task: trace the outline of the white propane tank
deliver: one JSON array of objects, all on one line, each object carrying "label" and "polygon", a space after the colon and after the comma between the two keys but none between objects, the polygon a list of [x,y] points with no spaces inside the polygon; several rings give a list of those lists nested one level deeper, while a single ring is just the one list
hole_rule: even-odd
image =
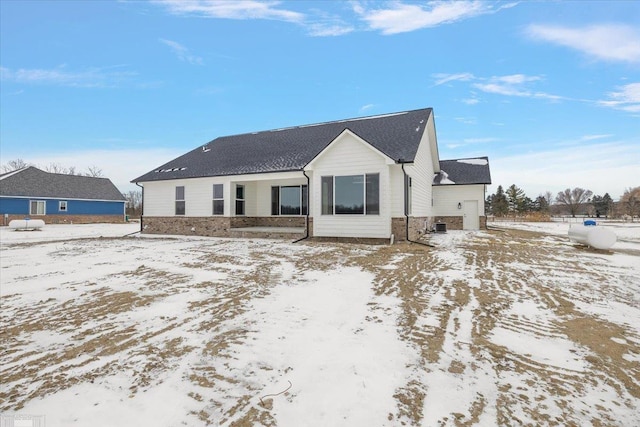
[{"label": "white propane tank", "polygon": [[616,234],[611,230],[598,226],[573,225],[568,231],[569,239],[572,241],[598,249],[603,250],[609,249],[617,240]]},{"label": "white propane tank", "polygon": [[15,230],[37,230],[42,228],[45,224],[44,220],[36,219],[26,219],[22,220],[11,220],[9,223],[9,228]]}]

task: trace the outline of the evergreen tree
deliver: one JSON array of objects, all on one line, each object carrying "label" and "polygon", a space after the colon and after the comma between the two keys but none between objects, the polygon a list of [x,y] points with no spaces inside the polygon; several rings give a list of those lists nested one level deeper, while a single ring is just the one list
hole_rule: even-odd
[{"label": "evergreen tree", "polygon": [[547,199],[544,195],[539,195],[535,200],[533,206],[533,210],[539,212],[543,212],[545,213],[549,211],[549,203]]},{"label": "evergreen tree", "polygon": [[508,201],[502,186],[500,184],[496,191],[495,195],[492,196],[492,213],[497,216],[502,216],[508,214]]},{"label": "evergreen tree", "polygon": [[525,195],[523,190],[518,187],[513,183],[505,192],[507,200],[508,206],[508,212],[513,213],[522,212],[525,205]]}]

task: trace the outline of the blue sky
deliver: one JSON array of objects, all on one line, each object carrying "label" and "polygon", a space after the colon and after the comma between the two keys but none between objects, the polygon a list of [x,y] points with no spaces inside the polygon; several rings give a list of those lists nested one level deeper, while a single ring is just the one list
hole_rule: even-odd
[{"label": "blue sky", "polygon": [[517,184],[532,198],[547,190],[553,193],[578,186],[618,199],[625,189],[640,185],[640,1],[443,2],[421,1],[26,1],[4,0],[0,2],[0,163],[19,158],[43,167],[52,162],[81,169],[96,165],[123,191],[137,188],[128,181],[218,136],[430,107],[434,110],[441,159],[489,156],[494,186]]}]

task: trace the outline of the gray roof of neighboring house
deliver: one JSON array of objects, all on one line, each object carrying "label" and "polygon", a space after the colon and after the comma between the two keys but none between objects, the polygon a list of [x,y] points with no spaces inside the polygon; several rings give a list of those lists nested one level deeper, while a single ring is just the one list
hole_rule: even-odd
[{"label": "gray roof of neighboring house", "polygon": [[476,158],[471,158],[447,160],[442,160],[439,162],[441,171],[434,176],[433,185],[459,185],[482,184],[491,184],[490,170],[488,157],[478,157]]},{"label": "gray roof of neighboring house", "polygon": [[432,114],[431,107],[417,110],[308,125],[221,137],[215,139],[131,181],[142,182],[174,179],[291,171],[301,170],[347,128],[393,160],[413,161],[428,120]]},{"label": "gray roof of neighboring house", "polygon": [[0,175],[0,196],[45,197],[49,198],[123,201],[126,199],[109,179],[83,176],[51,173],[30,166],[23,169]]}]

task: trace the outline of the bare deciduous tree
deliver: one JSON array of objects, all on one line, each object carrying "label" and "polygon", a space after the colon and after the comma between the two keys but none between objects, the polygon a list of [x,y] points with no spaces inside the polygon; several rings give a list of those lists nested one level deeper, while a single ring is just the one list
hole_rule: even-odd
[{"label": "bare deciduous tree", "polygon": [[63,174],[69,174],[69,169],[63,166],[59,163],[53,163],[53,162],[48,164],[48,165],[44,167],[44,170],[50,173]]},{"label": "bare deciduous tree", "polygon": [[573,189],[568,188],[558,193],[555,200],[558,204],[566,206],[569,210],[569,211],[573,218],[582,204],[586,202],[592,196],[592,191],[577,187]]},{"label": "bare deciduous tree", "polygon": [[5,165],[2,166],[3,173],[4,172],[9,172],[23,168],[29,166],[25,161],[20,158],[16,158],[18,159],[8,161]]},{"label": "bare deciduous tree", "polygon": [[137,217],[141,216],[142,212],[142,192],[138,190],[138,191],[134,190],[130,190],[129,192],[123,194],[126,200],[126,213],[133,217]]},{"label": "bare deciduous tree", "polygon": [[104,177],[102,169],[98,168],[98,167],[94,165],[88,167],[88,172],[84,175],[92,177]]},{"label": "bare deciduous tree", "polygon": [[626,189],[620,199],[620,204],[623,212],[631,217],[632,221],[634,217],[640,216],[640,187]]}]

